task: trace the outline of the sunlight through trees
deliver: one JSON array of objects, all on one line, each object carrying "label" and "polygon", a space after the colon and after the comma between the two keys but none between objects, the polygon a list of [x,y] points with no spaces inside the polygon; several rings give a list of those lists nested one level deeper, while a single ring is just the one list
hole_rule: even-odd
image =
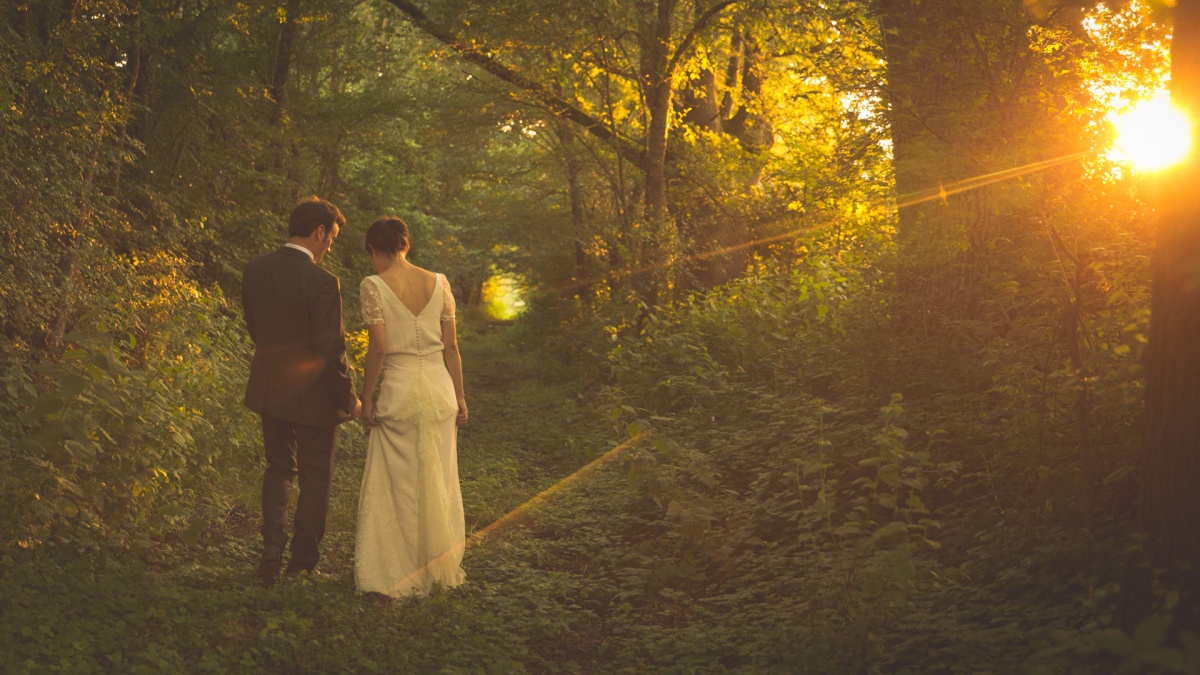
[{"label": "sunlight through trees", "polygon": [[[334,670],[403,670],[412,664],[516,671],[711,670],[850,672],[1099,671],[1197,667],[1196,476],[1196,197],[1197,0],[821,0],[336,0],[81,0],[7,3],[0,10],[0,195],[9,226],[0,236],[0,454],[0,594],[23,608],[0,616],[0,671],[43,665],[66,670],[298,670],[318,661]],[[376,644],[405,610],[373,609],[343,588],[350,553],[335,553],[327,580],[259,596],[241,588],[241,559],[254,552],[258,430],[240,403],[250,349],[235,298],[244,264],[284,240],[284,217],[296,200],[314,193],[339,205],[348,223],[323,265],[341,278],[352,360],[363,351],[355,287],[371,269],[361,241],[367,222],[386,212],[409,222],[415,264],[445,273],[457,295],[467,368],[489,405],[462,435],[468,527],[480,532],[545,490],[520,527],[481,541],[465,561],[477,583],[413,609],[432,627],[473,626],[474,642],[412,633],[396,648]],[[334,511],[351,531],[362,438],[348,433]],[[114,597],[138,583],[130,603],[104,600],[80,616],[37,604],[39,592],[76,605],[95,581]],[[176,594],[191,615],[143,615]],[[229,591],[210,602],[189,594],[195,579]],[[599,467],[561,489],[549,489],[583,465]],[[320,651],[337,641],[344,663]]]}]

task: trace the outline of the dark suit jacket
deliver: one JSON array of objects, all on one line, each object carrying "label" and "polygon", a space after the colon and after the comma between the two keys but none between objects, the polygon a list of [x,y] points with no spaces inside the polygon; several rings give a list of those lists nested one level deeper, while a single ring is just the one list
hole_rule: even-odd
[{"label": "dark suit jacket", "polygon": [[357,400],[346,357],[339,280],[300,251],[283,247],[250,262],[243,272],[242,297],[245,322],[256,347],[244,402],[252,410],[267,417],[312,426],[325,426],[339,424]]}]

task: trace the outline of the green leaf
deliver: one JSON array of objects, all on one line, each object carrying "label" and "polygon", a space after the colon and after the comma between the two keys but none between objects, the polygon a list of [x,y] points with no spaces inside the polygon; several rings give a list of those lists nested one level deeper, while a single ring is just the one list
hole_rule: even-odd
[{"label": "green leaf", "polygon": [[1152,664],[1171,672],[1187,672],[1186,659],[1182,650],[1171,648],[1157,648],[1143,654],[1140,654],[1137,660],[1138,662]]},{"label": "green leaf", "polygon": [[73,518],[78,515],[79,509],[77,505],[68,499],[59,499],[54,504],[55,511],[66,518]]},{"label": "green leaf", "polygon": [[1134,465],[1127,464],[1118,468],[1103,479],[1103,484],[1107,485],[1120,480],[1126,476],[1134,470]]},{"label": "green leaf", "polygon": [[42,418],[54,415],[62,411],[65,405],[63,401],[57,393],[49,391],[42,394],[34,404],[32,414],[37,418]]},{"label": "green leaf", "polygon": [[1190,672],[1200,672],[1200,636],[1188,630],[1180,630],[1178,637],[1179,643],[1183,648],[1185,655],[1187,667]]},{"label": "green leaf", "polygon": [[1116,629],[1109,629],[1098,632],[1095,636],[1095,640],[1097,647],[1101,650],[1117,656],[1132,656],[1136,649],[1133,640],[1127,635],[1121,631]]},{"label": "green leaf", "polygon": [[1173,620],[1173,616],[1165,615],[1147,617],[1135,628],[1132,638],[1134,646],[1137,652],[1142,653],[1148,652],[1161,646],[1166,642],[1169,628]]},{"label": "green leaf", "polygon": [[78,485],[70,480],[61,476],[56,476],[58,484],[66,491],[82,499],[84,496],[82,491]]},{"label": "green leaf", "polygon": [[74,398],[86,388],[87,380],[78,374],[73,373],[69,373],[63,376],[59,384],[59,392],[65,402]]},{"label": "green leaf", "polygon": [[907,532],[907,525],[901,521],[894,521],[877,529],[871,536],[872,540],[877,540],[897,535],[903,534]]},{"label": "green leaf", "polygon": [[201,517],[192,520],[187,529],[181,536],[182,540],[189,545],[195,545],[204,531],[208,528],[210,521],[205,518]]}]

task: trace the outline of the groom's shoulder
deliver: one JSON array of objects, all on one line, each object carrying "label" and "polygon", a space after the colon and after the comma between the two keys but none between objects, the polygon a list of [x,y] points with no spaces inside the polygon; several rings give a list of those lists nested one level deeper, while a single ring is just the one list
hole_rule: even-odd
[{"label": "groom's shoulder", "polygon": [[272,266],[273,264],[277,264],[286,260],[286,256],[282,255],[279,249],[275,249],[250,260],[243,268],[248,271]]},{"label": "groom's shoulder", "polygon": [[340,281],[336,275],[308,259],[294,254],[286,248],[279,248],[254,258],[243,269],[243,280],[248,276],[283,274],[290,276],[298,274],[300,278],[309,279],[308,283],[316,283],[320,286],[327,286],[340,288]]},{"label": "groom's shoulder", "polygon": [[324,282],[329,284],[340,285],[340,279],[335,274],[319,265],[313,264],[306,270],[309,275],[320,279]]}]

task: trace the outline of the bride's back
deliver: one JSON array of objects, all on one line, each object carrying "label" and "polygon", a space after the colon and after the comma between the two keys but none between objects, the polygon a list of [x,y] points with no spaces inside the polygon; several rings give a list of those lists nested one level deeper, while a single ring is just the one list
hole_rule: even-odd
[{"label": "bride's back", "polygon": [[414,316],[418,316],[431,301],[436,289],[437,275],[431,272],[410,264],[395,264],[378,276],[409,311]]}]

